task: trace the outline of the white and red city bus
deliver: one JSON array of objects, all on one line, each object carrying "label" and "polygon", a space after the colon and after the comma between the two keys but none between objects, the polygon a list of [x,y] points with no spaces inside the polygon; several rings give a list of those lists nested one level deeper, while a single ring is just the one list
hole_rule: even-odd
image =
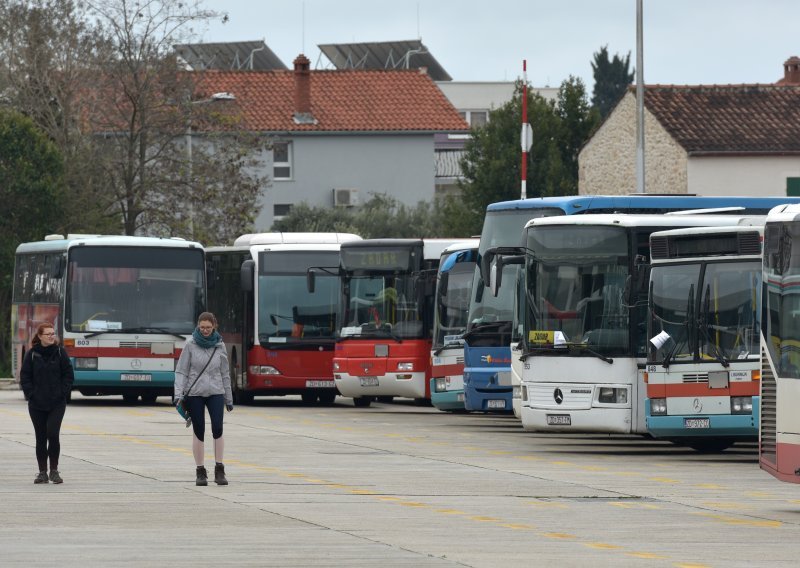
[{"label": "white and red city bus", "polygon": [[[339,325],[339,248],[341,243],[360,240],[357,235],[342,233],[276,233],[246,234],[236,239],[233,246],[207,248],[209,310],[215,313],[229,354],[234,399],[240,403],[252,403],[254,396],[301,395],[304,402],[333,403],[337,393],[331,370],[336,331]],[[309,292],[306,285],[307,270],[318,269],[315,291]]]}]

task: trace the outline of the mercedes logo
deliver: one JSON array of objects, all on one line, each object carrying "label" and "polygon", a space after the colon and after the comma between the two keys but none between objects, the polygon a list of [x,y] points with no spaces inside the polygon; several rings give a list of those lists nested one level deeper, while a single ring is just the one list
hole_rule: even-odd
[{"label": "mercedes logo", "polygon": [[142,363],[140,359],[132,359],[130,364],[132,369],[137,370],[141,369],[142,365]]},{"label": "mercedes logo", "polygon": [[556,403],[560,405],[563,402],[564,398],[563,393],[560,388],[556,388],[553,393],[553,397]]},{"label": "mercedes logo", "polygon": [[693,410],[697,413],[703,412],[702,411],[703,405],[701,400],[699,398],[695,398],[693,401],[693,406],[692,404]]}]

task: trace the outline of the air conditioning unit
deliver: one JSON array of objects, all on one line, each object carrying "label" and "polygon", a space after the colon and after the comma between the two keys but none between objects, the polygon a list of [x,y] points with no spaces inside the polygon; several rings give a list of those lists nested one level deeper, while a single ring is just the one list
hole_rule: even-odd
[{"label": "air conditioning unit", "polygon": [[358,190],[354,189],[338,189],[333,189],[333,203],[335,207],[352,207],[358,204]]}]

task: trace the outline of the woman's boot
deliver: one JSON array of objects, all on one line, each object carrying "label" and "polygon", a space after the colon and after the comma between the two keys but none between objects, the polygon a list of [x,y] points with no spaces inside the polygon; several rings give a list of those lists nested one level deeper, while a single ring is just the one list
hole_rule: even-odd
[{"label": "woman's boot", "polygon": [[207,486],[207,472],[204,466],[197,466],[196,471],[196,486]]},{"label": "woman's boot", "polygon": [[216,463],[215,468],[215,478],[214,480],[216,484],[221,485],[228,485],[228,482],[225,476],[224,465],[221,463]]}]

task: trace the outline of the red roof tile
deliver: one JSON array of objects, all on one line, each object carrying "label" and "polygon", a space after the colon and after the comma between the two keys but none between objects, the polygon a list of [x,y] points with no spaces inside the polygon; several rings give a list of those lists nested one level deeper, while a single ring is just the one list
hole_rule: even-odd
[{"label": "red roof tile", "polygon": [[201,96],[209,96],[214,93],[229,92],[236,96],[235,104],[243,115],[243,128],[255,131],[325,132],[346,131],[467,131],[469,127],[449,101],[430,78],[416,70],[358,70],[310,71],[311,114],[317,124],[297,124],[294,120],[294,102],[295,82],[294,71],[285,71],[210,71],[196,72]]},{"label": "red roof tile", "polygon": [[689,154],[717,153],[792,154],[800,151],[800,87],[767,85],[685,86],[661,85],[647,85],[645,91],[645,106],[659,121],[664,128]]}]

